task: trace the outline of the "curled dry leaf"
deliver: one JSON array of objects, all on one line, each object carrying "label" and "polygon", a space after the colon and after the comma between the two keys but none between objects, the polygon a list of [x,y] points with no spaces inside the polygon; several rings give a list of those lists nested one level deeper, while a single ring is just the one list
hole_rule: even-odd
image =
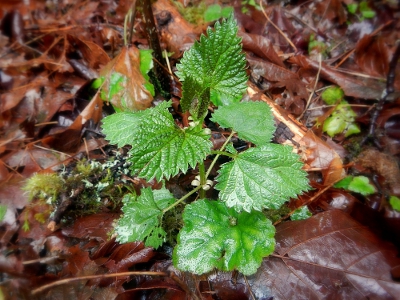
[{"label": "curled dry leaf", "polygon": [[322,172],[324,180],[323,183],[325,185],[330,185],[341,179],[345,174],[343,167],[343,163],[340,157],[337,152],[324,141],[322,140],[313,133],[310,129],[304,136],[301,142],[302,142],[307,164],[308,164],[311,169],[318,170]]},{"label": "curled dry leaf", "polygon": [[315,13],[318,15],[323,15],[325,20],[326,19],[327,19],[331,21],[335,19],[337,19],[337,20],[339,24],[343,24],[347,20],[346,13],[343,3],[341,3],[345,1],[337,0],[332,0],[330,1],[322,1],[315,4]]},{"label": "curled dry leaf", "polygon": [[396,256],[397,252],[394,246],[381,240],[368,229],[355,221],[347,214],[339,210],[332,210],[319,214],[306,220],[282,223],[277,226],[276,247],[277,257],[266,258],[258,272],[247,279],[256,298],[292,299],[397,299],[400,292],[400,284],[391,278],[391,268],[399,266],[400,260]]},{"label": "curled dry leaf", "polygon": [[99,213],[94,215],[90,215],[77,219],[71,227],[67,227],[62,229],[62,234],[69,237],[82,238],[89,238],[106,241],[109,237],[108,234],[113,228],[113,221],[118,218],[119,214],[111,213]]},{"label": "curled dry leaf", "polygon": [[98,70],[100,66],[106,65],[110,60],[108,54],[104,51],[102,47],[91,41],[75,36],[71,35],[67,35],[68,40],[72,46],[77,47],[82,54],[82,55],[87,62],[89,67],[95,70]]}]

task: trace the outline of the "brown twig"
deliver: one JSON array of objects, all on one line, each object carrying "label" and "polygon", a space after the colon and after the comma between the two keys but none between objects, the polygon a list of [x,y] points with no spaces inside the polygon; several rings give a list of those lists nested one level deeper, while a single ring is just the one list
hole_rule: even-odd
[{"label": "brown twig", "polygon": [[395,90],[394,86],[396,73],[396,69],[398,61],[400,57],[400,40],[397,41],[397,46],[389,65],[389,69],[387,77],[386,87],[382,94],[381,98],[376,105],[371,117],[370,127],[369,128],[368,133],[361,142],[361,145],[365,144],[368,140],[372,140],[376,147],[380,150],[381,146],[375,137],[375,132],[377,124],[377,120],[382,109],[385,103],[388,99],[388,96],[392,94]]},{"label": "brown twig", "polygon": [[58,286],[70,283],[71,282],[83,280],[98,279],[106,278],[121,277],[135,275],[161,276],[168,276],[168,274],[164,272],[156,272],[144,271],[142,272],[138,271],[135,271],[131,272],[125,272],[109,274],[91,275],[87,276],[83,276],[71,278],[68,278],[53,282],[49,284],[44,285],[38,288],[33,290],[30,294],[35,295],[47,289]]},{"label": "brown twig", "polygon": [[305,107],[302,113],[297,119],[298,120],[299,120],[303,117],[304,113],[308,110],[308,108],[311,102],[312,97],[314,94],[318,83],[321,70],[322,66],[322,56],[319,52],[318,59],[319,65],[317,74],[315,80],[314,86],[313,89],[310,94]]},{"label": "brown twig", "polygon": [[[154,58],[162,65],[166,68],[163,62],[162,52],[161,47],[159,40],[158,30],[155,23],[151,4],[151,0],[142,0],[138,2],[142,4],[143,12],[143,17],[146,24],[146,28],[147,38],[150,46],[153,51]],[[153,70],[156,77],[160,83],[161,87],[165,92],[169,92],[169,85],[168,78],[169,77],[165,76],[163,68],[161,68],[159,64],[154,64]]]},{"label": "brown twig", "polygon": [[136,12],[136,0],[133,0],[131,4],[131,10],[130,21],[128,33],[128,37],[127,42],[128,40],[128,45],[130,45],[132,40],[134,25],[135,18]]},{"label": "brown twig", "polygon": [[273,22],[272,21],[267,14],[264,9],[262,2],[262,0],[260,0],[259,3],[261,9],[263,13],[266,18],[271,24],[284,38],[292,47],[295,51],[296,52],[297,52],[297,48],[292,42],[280,28]]}]

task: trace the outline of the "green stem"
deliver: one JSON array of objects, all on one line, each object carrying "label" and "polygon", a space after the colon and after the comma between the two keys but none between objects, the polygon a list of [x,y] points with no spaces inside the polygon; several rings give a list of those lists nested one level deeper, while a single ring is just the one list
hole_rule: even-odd
[{"label": "green stem", "polygon": [[236,155],[225,151],[215,150],[214,150],[210,152],[212,153],[210,154],[215,154],[229,156],[227,157],[235,158],[236,156]]},{"label": "green stem", "polygon": [[[199,169],[200,181],[200,185],[201,187],[206,184],[206,180],[207,178],[205,176],[205,169],[204,162],[200,162],[202,163],[199,163]],[[206,195],[206,191],[202,188],[201,190],[200,188],[199,195],[200,199],[204,199]]]},{"label": "green stem", "polygon": [[[206,192],[202,189],[202,185],[205,184],[206,180],[210,174],[210,173],[212,169],[216,163],[217,160],[221,154],[217,154],[213,161],[212,162],[206,174],[204,176],[205,166],[204,168],[204,163],[199,164],[199,171],[201,180],[200,181],[201,184],[182,197],[174,203],[162,211],[163,215],[165,213],[179,204],[185,200],[190,196],[200,190],[200,199],[201,197],[201,191]],[[227,144],[228,144],[232,137],[236,132],[232,131],[225,142],[224,143],[219,150],[219,151],[223,152]],[[203,180],[201,179],[204,178]],[[203,184],[201,183],[204,182]]]},{"label": "green stem", "polygon": [[[216,163],[218,159],[221,154],[217,154],[212,162],[209,167],[205,176],[205,178],[208,178],[209,174],[210,176],[211,171]],[[231,134],[229,135],[227,139],[224,143],[219,150],[219,151],[223,151],[233,136],[236,132],[232,130]]]},{"label": "green stem", "polygon": [[174,203],[168,207],[163,210],[162,212],[163,214],[165,213],[176,206],[180,203],[187,199],[190,196],[195,193],[203,187],[201,185],[195,188],[187,194],[182,197]]}]

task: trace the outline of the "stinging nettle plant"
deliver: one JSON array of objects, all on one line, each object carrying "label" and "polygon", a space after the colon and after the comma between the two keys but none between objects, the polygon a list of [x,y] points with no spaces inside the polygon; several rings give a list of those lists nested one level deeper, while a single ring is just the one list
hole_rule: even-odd
[{"label": "stinging nettle plant", "polygon": [[[188,128],[179,128],[170,113],[171,102],[167,101],[143,111],[133,112],[127,111],[117,113],[104,118],[103,131],[110,142],[119,146],[130,145],[131,172],[142,179],[161,181],[186,172],[191,168],[198,168],[199,176],[191,183],[196,187],[181,199],[177,199],[164,187],[158,190],[147,188],[142,189],[140,195],[128,194],[123,198],[123,213],[115,228],[118,242],[144,241],[145,245],[158,248],[166,241],[166,232],[163,227],[163,216],[179,204],[186,204],[182,215],[183,227],[179,232],[173,254],[173,262],[178,269],[198,274],[209,272],[215,268],[225,271],[237,270],[246,275],[254,274],[262,262],[262,258],[272,253],[275,246],[275,228],[262,212],[263,209],[277,209],[286,201],[309,188],[307,175],[297,154],[293,153],[291,147],[270,143],[275,130],[273,117],[269,106],[263,102],[240,102],[246,88],[245,58],[242,50],[235,20],[232,15],[227,19],[216,23],[214,30],[210,28],[184,55],[177,67],[177,74],[182,82],[183,95],[181,101],[182,110],[190,112],[192,120]],[[212,150],[209,129],[202,127],[210,102],[219,107],[212,115],[211,120],[223,128],[231,129],[231,134],[220,149]],[[217,183],[215,187],[219,192],[219,200],[205,199],[205,190],[210,188],[211,182],[207,177],[221,155],[228,157],[230,161],[222,164],[215,179]],[[234,134],[246,141],[251,142],[254,146],[240,153],[234,148],[230,140]],[[210,155],[215,155],[209,169],[205,170],[204,161]],[[187,204],[185,200],[198,191],[199,199]]]}]

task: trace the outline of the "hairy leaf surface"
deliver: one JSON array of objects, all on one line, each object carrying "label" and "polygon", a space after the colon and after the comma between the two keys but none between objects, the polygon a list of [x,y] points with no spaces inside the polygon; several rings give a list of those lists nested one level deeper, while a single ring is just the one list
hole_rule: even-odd
[{"label": "hairy leaf surface", "polygon": [[[227,20],[222,21],[222,23],[217,22],[214,27],[216,29],[207,28],[207,37],[203,35],[200,38],[200,42],[195,42],[191,49],[185,52],[180,64],[177,65],[177,74],[182,82],[190,77],[197,80],[200,86],[204,88],[209,87],[211,95],[211,101],[217,105],[228,104],[239,101],[246,89],[247,76],[245,70],[245,58],[240,45],[241,38],[237,36],[237,26],[232,14]],[[184,94],[182,102],[193,100],[186,100]]]},{"label": "hairy leaf surface", "polygon": [[123,200],[124,204],[122,210],[124,214],[119,220],[115,230],[117,234],[117,241],[124,243],[136,241],[144,241],[146,246],[157,248],[162,245],[165,240],[166,233],[161,226],[162,210],[166,208],[176,200],[167,189],[163,188],[159,190],[153,190],[150,188],[141,189],[141,195],[137,197],[136,195],[130,194],[126,195]]},{"label": "hairy leaf surface", "polygon": [[228,207],[234,207],[237,212],[244,210],[249,212],[253,209],[260,210],[264,208],[273,209],[277,209],[286,201],[300,193],[309,189],[307,173],[301,169],[303,165],[297,154],[292,153],[292,147],[274,144],[268,144],[264,146],[250,149],[237,155],[233,161],[223,164],[216,179],[219,183],[214,187],[220,191],[220,199],[225,202]]},{"label": "hairy leaf surface", "polygon": [[165,176],[167,179],[178,174],[179,171],[186,172],[189,166],[195,167],[197,163],[203,161],[210,152],[213,144],[209,141],[210,136],[204,132],[202,128],[197,127],[193,127],[182,129],[176,125],[168,109],[171,105],[171,102],[164,102],[154,108],[150,108],[146,113],[146,117],[140,119],[140,123],[135,134],[135,139],[132,143],[131,155],[132,169],[140,177],[150,180],[155,178],[159,181]]},{"label": "hairy leaf surface", "polygon": [[218,123],[222,128],[231,128],[238,133],[239,137],[243,139],[251,142],[257,145],[262,145],[270,142],[273,136],[275,129],[273,116],[269,105],[264,102],[240,102],[229,105],[220,107],[215,111],[211,120]]},{"label": "hairy leaf surface", "polygon": [[262,258],[272,253],[275,246],[274,233],[275,235],[275,228],[267,218],[260,212],[253,211],[250,213],[244,212],[240,214],[231,208],[227,208],[225,204],[217,201],[204,200],[200,200],[186,206],[183,216],[184,225],[178,236],[178,244],[174,250],[173,257],[175,266],[182,270],[191,272],[197,274],[202,274],[210,271],[214,268],[226,271],[231,271],[236,269],[246,275],[250,275],[256,272],[262,261]]}]

